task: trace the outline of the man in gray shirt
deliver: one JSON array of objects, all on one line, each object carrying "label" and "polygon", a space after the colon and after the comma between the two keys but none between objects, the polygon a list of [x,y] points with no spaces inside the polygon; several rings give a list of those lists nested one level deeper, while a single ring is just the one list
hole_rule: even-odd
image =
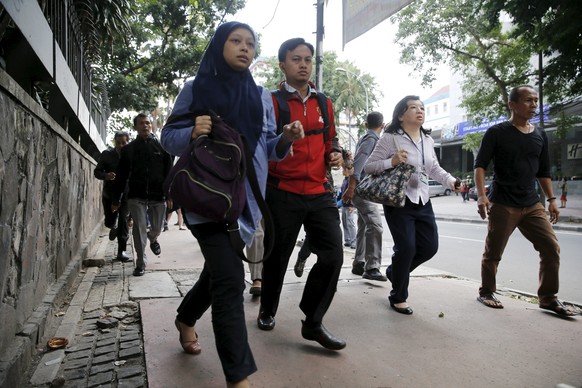
[{"label": "man in gray shirt", "polygon": [[383,115],[379,112],[372,112],[367,115],[366,124],[368,131],[358,142],[354,160],[354,171],[350,178],[349,186],[342,199],[346,203],[351,201],[358,210],[358,214],[355,257],[352,266],[352,274],[362,275],[364,279],[379,281],[384,281],[388,279],[380,272],[382,244],[382,219],[378,204],[363,199],[354,193],[356,185],[365,177],[364,166],[367,159],[374,149],[384,126]]}]

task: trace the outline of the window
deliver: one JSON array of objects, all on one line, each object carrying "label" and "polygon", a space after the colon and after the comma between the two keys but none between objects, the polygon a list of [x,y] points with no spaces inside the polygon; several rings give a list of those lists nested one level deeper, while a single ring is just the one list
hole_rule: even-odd
[{"label": "window", "polygon": [[426,116],[430,116],[430,107],[426,107]]},{"label": "window", "polygon": [[438,114],[438,105],[435,105],[434,108],[434,113],[435,115]]},{"label": "window", "polygon": [[448,105],[447,102],[443,102],[443,112],[447,112]]}]

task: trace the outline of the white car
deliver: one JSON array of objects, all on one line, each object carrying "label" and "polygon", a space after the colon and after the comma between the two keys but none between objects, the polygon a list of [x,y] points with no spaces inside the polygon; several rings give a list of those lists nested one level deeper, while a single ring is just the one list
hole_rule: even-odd
[{"label": "white car", "polygon": [[434,180],[429,180],[429,196],[434,196],[447,195],[447,196],[451,194],[451,190],[447,187],[445,187],[438,182]]}]

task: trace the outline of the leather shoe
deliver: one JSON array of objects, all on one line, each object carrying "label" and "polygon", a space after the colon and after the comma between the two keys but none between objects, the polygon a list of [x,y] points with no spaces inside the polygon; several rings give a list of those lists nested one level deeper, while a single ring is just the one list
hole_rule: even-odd
[{"label": "leather shoe", "polygon": [[117,259],[121,261],[122,262],[127,262],[131,260],[129,256],[127,255],[125,251],[120,251],[117,256]]},{"label": "leather shoe", "polygon": [[332,350],[340,350],[346,347],[346,342],[334,336],[320,323],[316,324],[312,326],[307,324],[302,319],[302,328],[301,333],[304,339],[315,341],[325,348]]},{"label": "leather shoe", "polygon": [[364,262],[356,261],[354,261],[352,265],[352,271],[351,269],[352,274],[358,275],[361,276],[364,274],[364,270],[365,264]]},{"label": "leather shoe", "polygon": [[133,272],[133,276],[143,276],[145,273],[145,269],[139,268],[135,268]]},{"label": "leather shoe", "polygon": [[377,281],[385,282],[387,281],[387,277],[386,277],[376,268],[370,270],[366,270],[364,274],[363,273],[363,278],[365,279]]},{"label": "leather shoe", "polygon": [[161,249],[160,245],[158,241],[155,241],[150,244],[150,248],[155,255],[159,256],[161,253]]},{"label": "leather shoe", "polygon": [[413,313],[413,311],[409,306],[405,307],[396,307],[395,304],[391,303],[390,304],[391,306],[396,312],[407,315],[412,315]]},{"label": "leather shoe", "polygon": [[264,312],[260,312],[257,319],[257,322],[259,329],[263,330],[268,331],[272,330],[275,326],[275,321],[274,316],[270,315],[268,315]]},{"label": "leather shoe", "polygon": [[109,234],[108,236],[110,241],[112,241],[116,239],[117,238],[118,230],[116,226],[110,229]]}]

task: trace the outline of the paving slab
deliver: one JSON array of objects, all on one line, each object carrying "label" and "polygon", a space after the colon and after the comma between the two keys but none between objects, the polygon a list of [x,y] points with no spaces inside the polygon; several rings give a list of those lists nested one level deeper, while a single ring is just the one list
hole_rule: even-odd
[{"label": "paving slab", "polygon": [[129,279],[129,293],[131,299],[156,298],[164,298],[179,297],[180,294],[174,282],[168,272],[153,272],[148,269],[142,277],[131,276]]},{"label": "paving slab", "polygon": [[[444,277],[416,277],[411,278],[409,304],[415,309],[412,316],[400,315],[388,307],[388,284],[342,278],[338,284],[338,291],[324,322],[329,330],[347,341],[347,347],[340,352],[329,351],[312,342],[301,339],[300,320],[303,316],[298,307],[303,288],[301,283],[286,284],[283,291],[275,329],[269,333],[257,329],[258,299],[245,296],[246,317],[250,343],[259,369],[250,379],[253,387],[487,387],[555,387],[559,382],[582,387],[582,353],[579,348],[582,318],[563,319],[540,309],[535,305],[505,296],[500,296],[506,309],[498,310],[487,308],[476,301],[478,283],[467,280]],[[224,387],[224,380],[214,341],[209,311],[196,325],[203,350],[201,355],[193,356],[183,352],[178,341],[178,333],[173,323],[180,298],[144,300],[140,302],[144,334],[144,350],[150,387],[182,387],[185,381],[192,381],[199,387]]]}]

